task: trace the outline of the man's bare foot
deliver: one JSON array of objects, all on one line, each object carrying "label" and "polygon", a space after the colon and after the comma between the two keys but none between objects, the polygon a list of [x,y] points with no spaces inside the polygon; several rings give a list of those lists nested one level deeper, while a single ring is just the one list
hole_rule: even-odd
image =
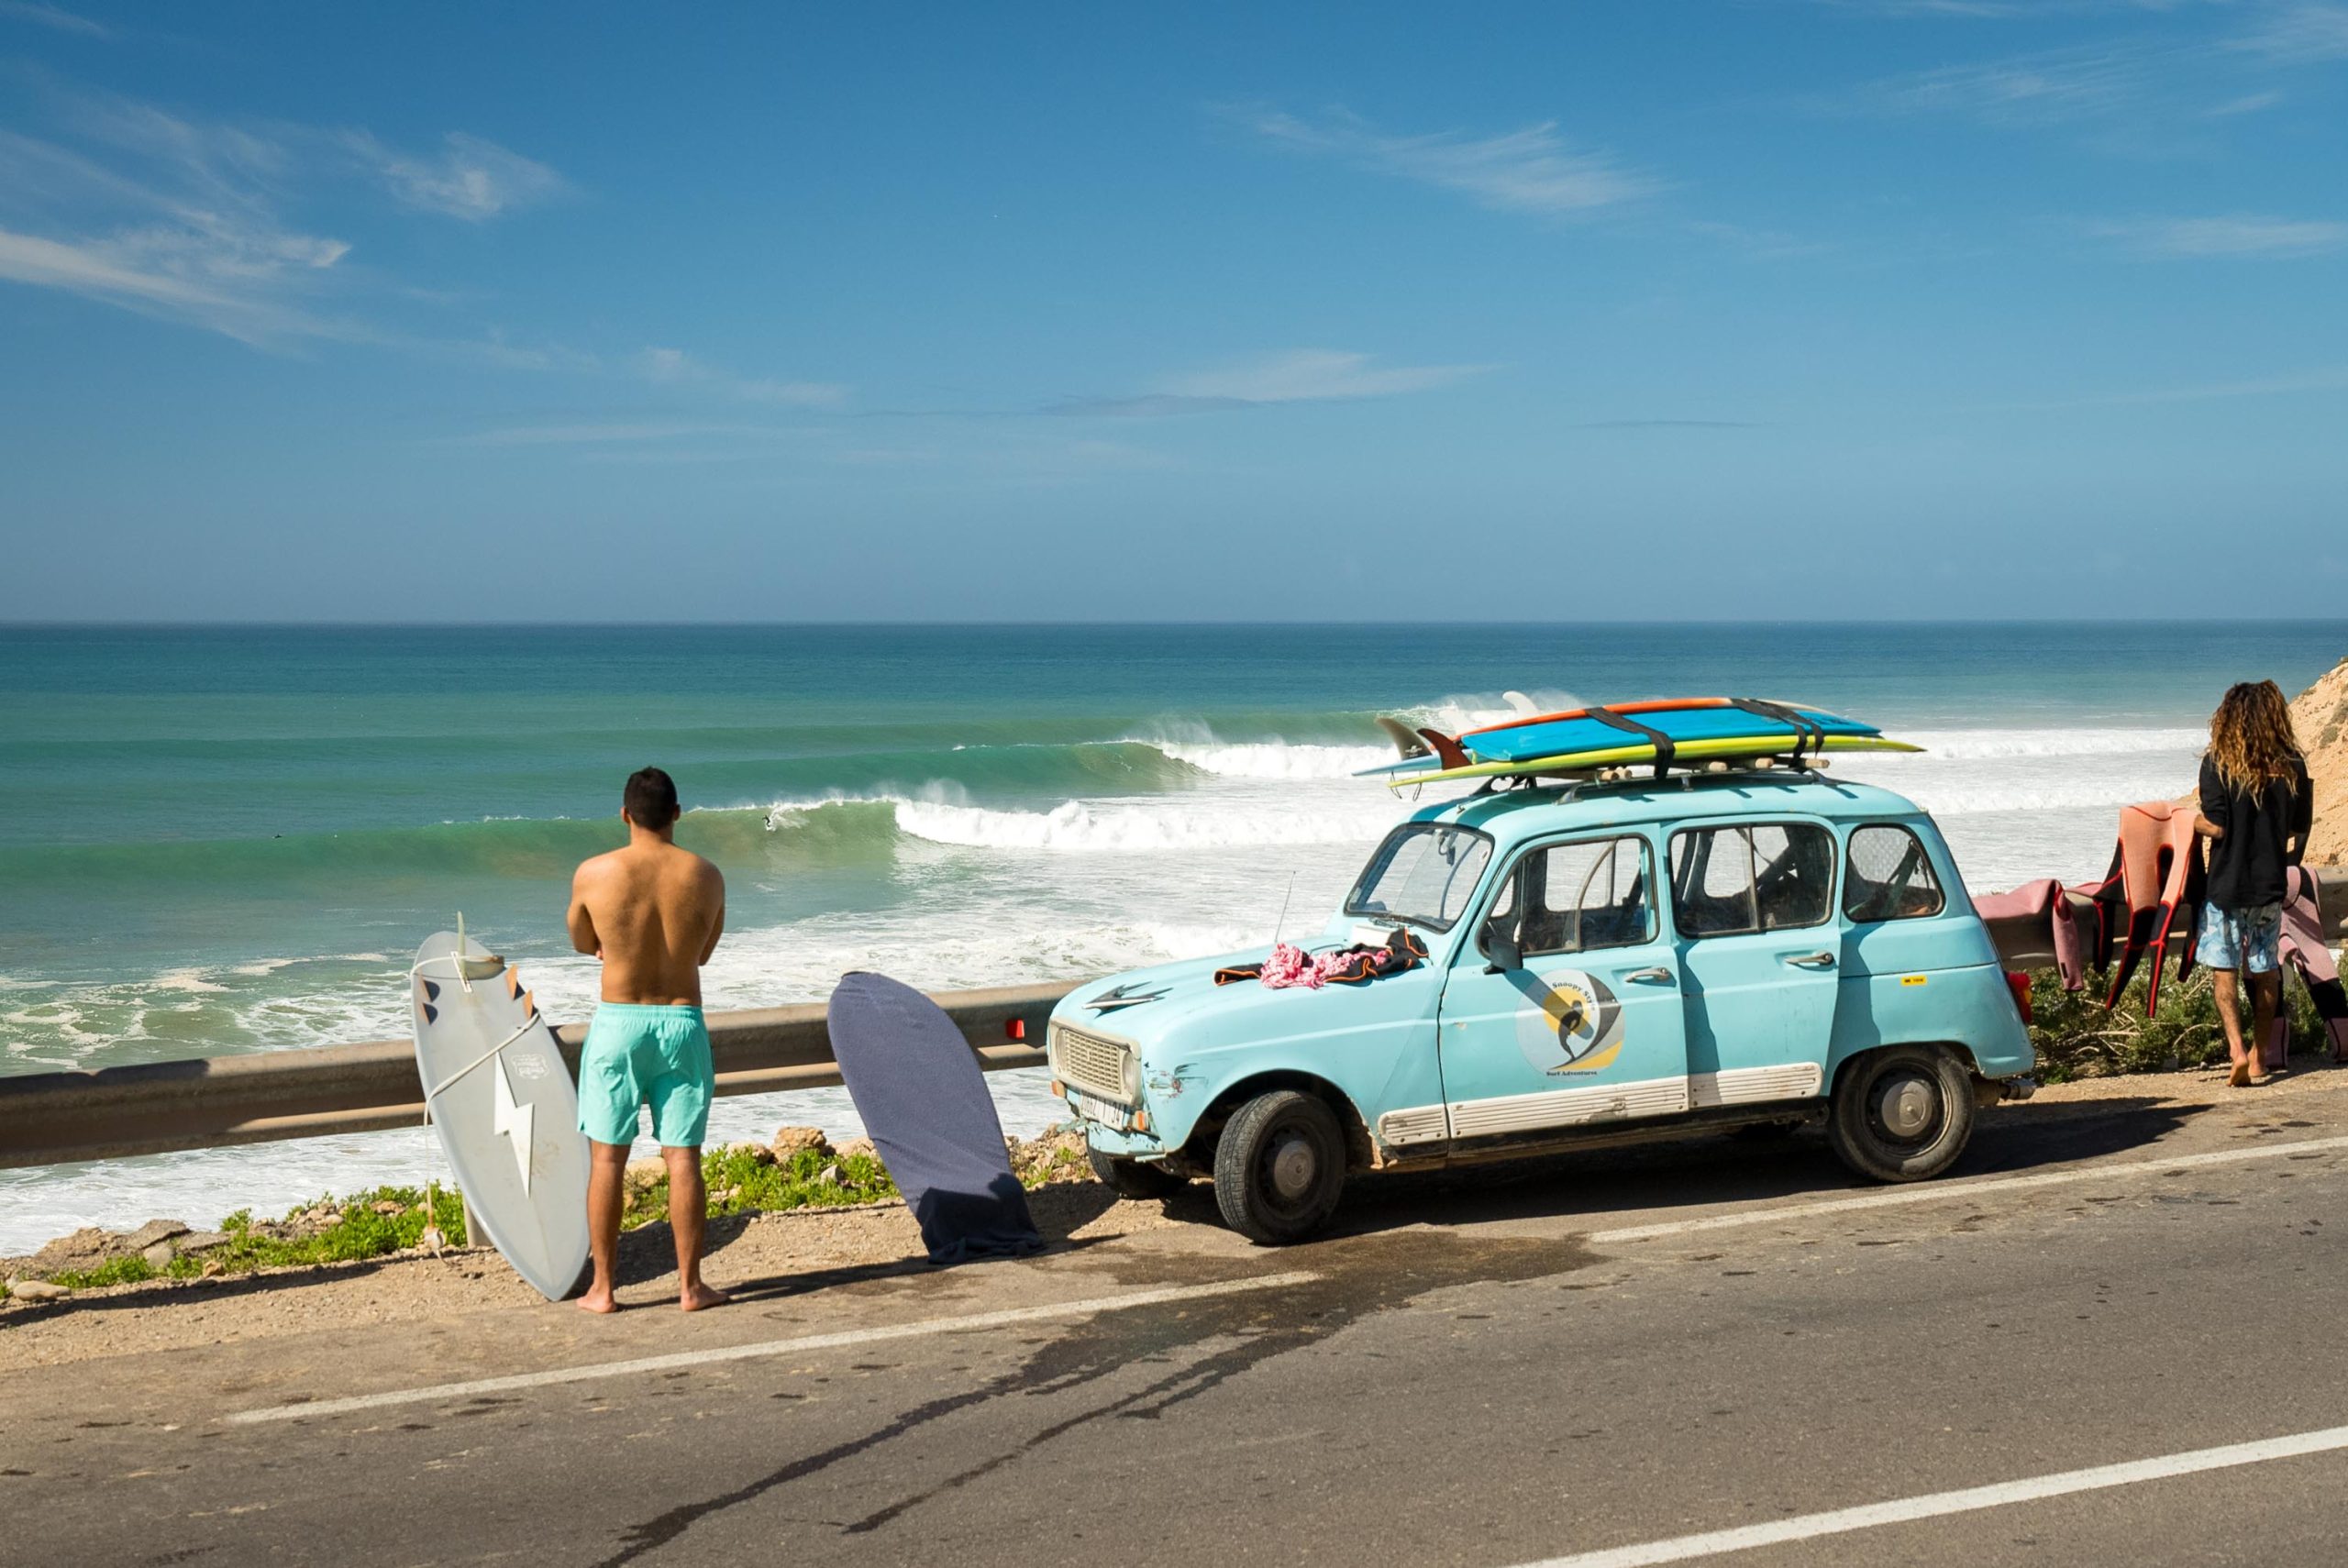
[{"label": "man's bare foot", "polygon": [[680,1309],[689,1312],[723,1306],[730,1303],[730,1296],[703,1283],[697,1283],[681,1292]]},{"label": "man's bare foot", "polygon": [[621,1309],[609,1288],[593,1287],[575,1303],[581,1310],[597,1314],[614,1314]]}]

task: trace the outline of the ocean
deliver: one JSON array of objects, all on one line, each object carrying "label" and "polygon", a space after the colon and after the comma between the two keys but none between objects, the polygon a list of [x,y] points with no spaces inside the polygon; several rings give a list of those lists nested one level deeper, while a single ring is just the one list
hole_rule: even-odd
[{"label": "ocean", "polygon": [[[718,862],[729,883],[729,931],[705,977],[713,1010],[817,1000],[851,966],[938,988],[1069,978],[1237,947],[1318,926],[1383,828],[1412,803],[1350,773],[1391,755],[1371,721],[1384,712],[1453,729],[1505,714],[1511,690],[1545,705],[1720,690],[1802,701],[1867,719],[1929,748],[1922,756],[1836,759],[1833,772],[1900,789],[1939,816],[1975,891],[2102,870],[2119,804],[2188,790],[2209,712],[2229,681],[2270,677],[2294,693],[2348,652],[2348,624],[1797,624],[214,628],[0,628],[0,1071],[13,1073],[403,1037],[408,954],[456,918],[521,965],[550,1018],[583,1021],[595,999],[594,964],[568,951],[562,919],[571,866],[622,841],[620,782],[647,762],[670,769],[689,807],[679,840]],[[0,1254],[24,1251],[77,1226],[277,1211],[321,1193],[444,1174],[426,1133],[406,1131],[0,1174]],[[764,1135],[782,1121],[857,1130],[843,1091],[719,1101],[712,1141]],[[1058,1110],[1036,1073],[991,1078],[1008,1131],[1038,1132]]]}]

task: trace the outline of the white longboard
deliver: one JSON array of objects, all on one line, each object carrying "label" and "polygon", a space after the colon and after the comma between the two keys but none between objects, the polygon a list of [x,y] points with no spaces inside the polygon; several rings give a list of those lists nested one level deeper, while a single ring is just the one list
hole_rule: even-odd
[{"label": "white longboard", "polygon": [[526,1282],[550,1299],[562,1299],[576,1287],[590,1253],[585,1203],[590,1152],[578,1125],[577,1091],[554,1039],[515,969],[471,940],[444,931],[426,940],[417,951],[409,983],[418,1068],[439,1143],[465,1198],[470,1222],[493,1244]]}]

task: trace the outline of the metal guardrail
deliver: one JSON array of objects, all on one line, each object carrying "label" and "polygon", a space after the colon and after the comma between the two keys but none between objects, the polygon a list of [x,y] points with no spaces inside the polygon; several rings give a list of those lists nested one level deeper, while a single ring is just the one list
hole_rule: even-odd
[{"label": "metal guardrail", "polygon": [[[415,1125],[423,1119],[422,1088],[410,1042],[389,1042],[179,1060],[91,1070],[0,1077],[0,1168],[99,1159]],[[761,1093],[839,1084],[821,1005],[710,1014],[718,1095]],[[1043,1066],[1046,1022],[1055,1003],[1087,981],[941,993],[935,998],[961,1029],[985,1071]],[[2050,967],[2055,960],[2044,921],[2004,920],[1988,922],[2002,962],[2014,968]],[[2323,924],[2329,940],[2348,935],[2348,868],[2327,868],[2321,873]],[[570,1024],[555,1031],[574,1076],[583,1028]]]},{"label": "metal guardrail", "polygon": [[[414,1045],[404,1040],[178,1060],[77,1071],[0,1077],[0,1168],[72,1162],[419,1125],[425,1110]],[[718,1095],[735,1095],[839,1085],[821,1004],[708,1015]],[[1042,1066],[1045,1026],[1051,1010],[1072,984],[945,992],[936,998],[960,1027],[985,1071]],[[584,1028],[569,1024],[556,1028],[557,1040],[575,1077]]]}]

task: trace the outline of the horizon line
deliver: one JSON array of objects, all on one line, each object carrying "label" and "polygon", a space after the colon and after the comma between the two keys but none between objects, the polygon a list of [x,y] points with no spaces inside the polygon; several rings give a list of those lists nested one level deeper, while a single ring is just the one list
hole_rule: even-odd
[{"label": "horizon line", "polygon": [[[287,621],[255,619],[165,620],[101,619],[0,620],[0,634],[45,631],[362,631],[541,630],[619,631],[935,629],[993,630],[1168,629],[1500,629],[1597,627],[1933,627],[2096,625],[2110,627],[2143,623],[2143,615],[2067,615],[1871,618],[1674,617],[1670,618],[1591,617],[1546,620],[1477,619],[1392,620],[1196,618],[1172,620],[868,619],[634,621],[572,618],[533,620],[349,620]],[[2348,626],[2348,616],[2298,615],[2272,616],[2168,615],[2155,618],[2162,626]]]}]

